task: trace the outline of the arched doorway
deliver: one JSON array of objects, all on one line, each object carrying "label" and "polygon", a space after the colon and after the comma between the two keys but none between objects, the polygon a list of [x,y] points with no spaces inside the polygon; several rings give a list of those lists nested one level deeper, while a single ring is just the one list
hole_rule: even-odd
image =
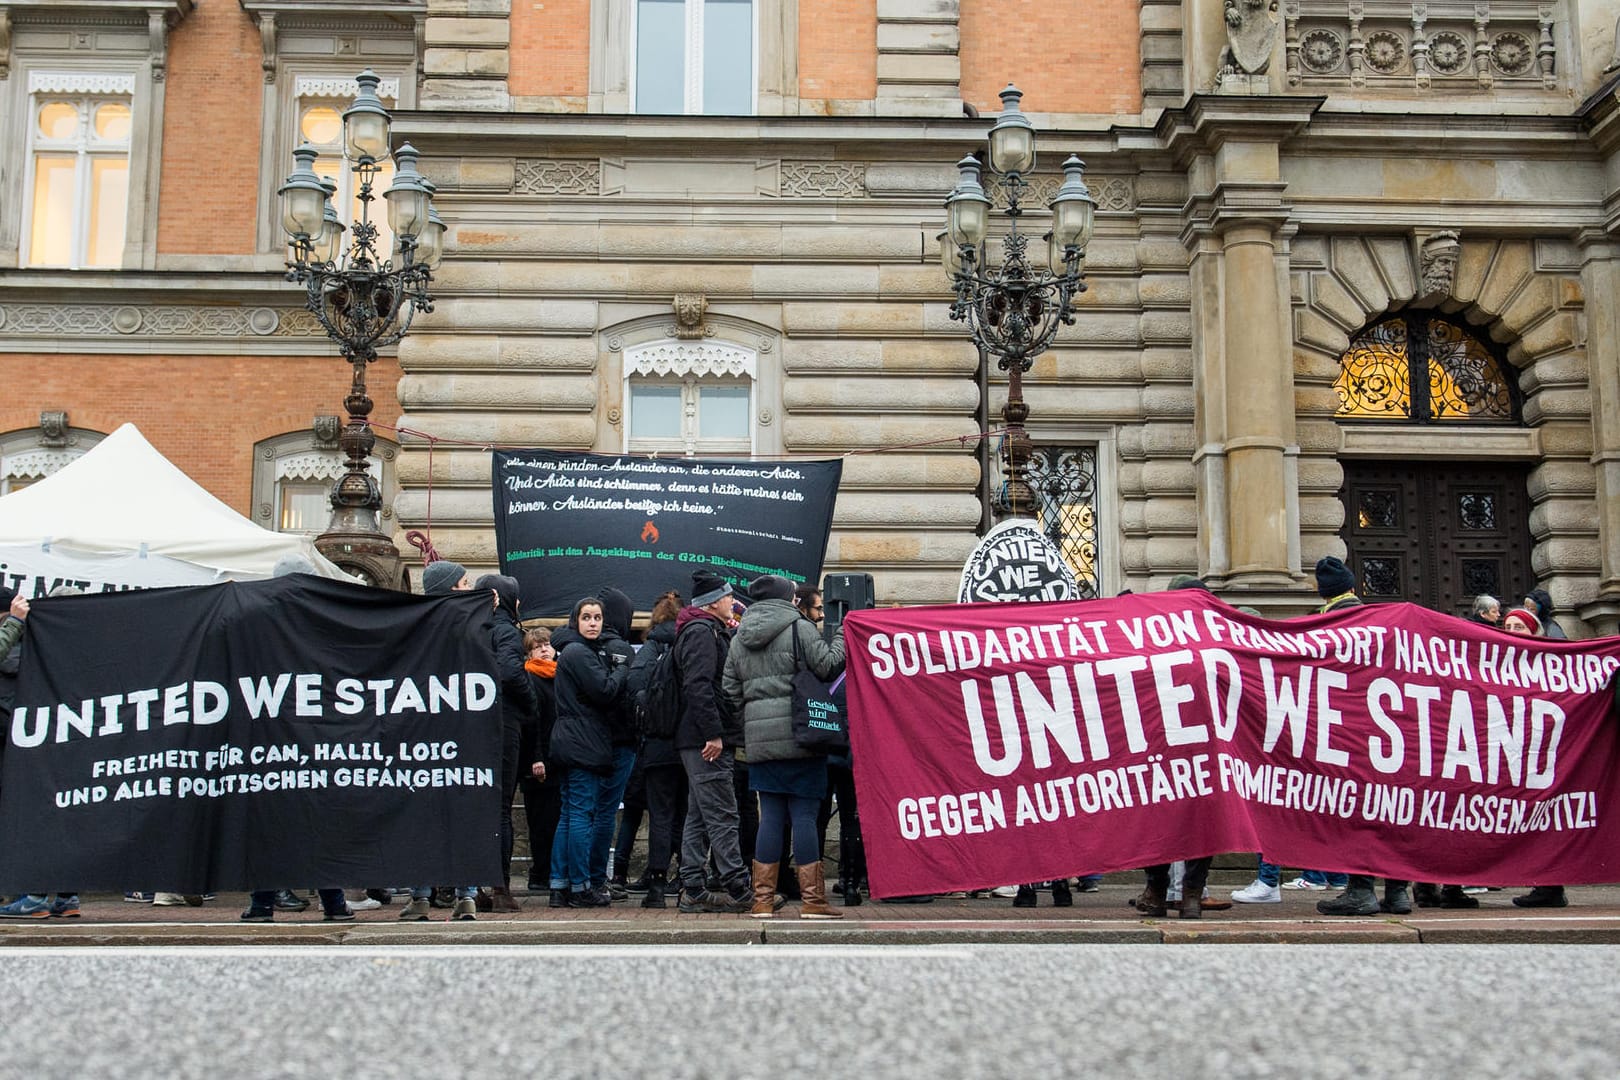
[{"label": "arched doorway", "polygon": [[1389,452],[1384,457],[1343,462],[1344,541],[1361,596],[1370,602],[1403,600],[1464,616],[1476,595],[1488,594],[1513,604],[1533,586],[1526,462],[1422,456],[1411,452],[1411,426],[1453,429],[1452,449],[1466,448],[1471,430],[1522,426],[1520,393],[1502,352],[1459,319],[1431,310],[1410,310],[1379,320],[1352,339],[1334,386],[1341,402],[1336,416],[1341,423],[1388,426]]}]

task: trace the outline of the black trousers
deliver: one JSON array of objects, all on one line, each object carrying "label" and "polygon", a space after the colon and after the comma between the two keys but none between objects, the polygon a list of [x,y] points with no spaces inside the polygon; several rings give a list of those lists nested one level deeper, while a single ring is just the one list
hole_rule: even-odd
[{"label": "black trousers", "polygon": [[551,852],[561,813],[561,787],[558,779],[550,779],[542,784],[531,776],[522,780],[525,816],[529,834],[532,862],[529,878],[530,883],[545,883],[539,886],[545,888],[550,879]]},{"label": "black trousers", "polygon": [[519,766],[522,737],[521,724],[515,719],[503,723],[501,772],[502,794],[500,806],[499,830],[501,841],[503,876],[500,885],[504,887],[509,886],[511,877],[511,863],[514,846],[513,804],[520,777]]},{"label": "black trousers", "polygon": [[[1376,878],[1372,876],[1351,874],[1348,878],[1348,889],[1365,889],[1371,891],[1375,889],[1376,883]],[[1385,878],[1385,884],[1386,894],[1391,890],[1408,887],[1410,882],[1403,880]]]},{"label": "black trousers", "polygon": [[645,769],[642,756],[639,752],[622,799],[614,845],[614,862],[613,877],[621,882],[627,879],[631,859],[643,817],[647,809],[647,798],[645,788]]},{"label": "black trousers", "polygon": [[647,767],[644,771],[644,794],[648,817],[648,872],[667,873],[682,827],[687,798],[685,769],[678,763]]},{"label": "black trousers", "polygon": [[[1186,861],[1182,887],[1182,897],[1200,898],[1207,883],[1208,875],[1212,862],[1212,855]],[[1147,883],[1149,887],[1161,895],[1169,888],[1171,864],[1165,863],[1146,868]]]}]

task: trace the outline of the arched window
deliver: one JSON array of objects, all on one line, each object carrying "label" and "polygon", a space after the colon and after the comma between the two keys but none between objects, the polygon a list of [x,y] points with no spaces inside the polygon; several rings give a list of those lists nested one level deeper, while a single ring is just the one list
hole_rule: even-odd
[{"label": "arched window", "polygon": [[66,413],[48,412],[42,415],[41,425],[35,428],[10,432],[0,436],[0,496],[18,491],[53,474],[82,455],[104,438],[100,432],[66,426]]},{"label": "arched window", "polygon": [[627,414],[625,449],[629,451],[746,456],[755,452],[754,389],[758,366],[756,351],[736,345],[712,341],[661,340],[624,348]]},{"label": "arched window", "polygon": [[[329,497],[333,484],[346,471],[345,456],[337,444],[342,422],[335,416],[317,417],[312,428],[263,440],[254,447],[253,498],[255,523],[273,531],[318,534],[327,530],[331,514]],[[378,481],[383,493],[382,527],[388,530],[397,483],[394,473],[397,445],[378,437],[370,461],[370,472]]]},{"label": "arched window", "polygon": [[1333,386],[1341,402],[1335,416],[1342,419],[1376,419],[1423,423],[1481,422],[1519,423],[1521,403],[1517,385],[1497,348],[1460,323],[1433,311],[1409,311],[1384,319],[1355,336],[1342,359],[1342,371]]}]

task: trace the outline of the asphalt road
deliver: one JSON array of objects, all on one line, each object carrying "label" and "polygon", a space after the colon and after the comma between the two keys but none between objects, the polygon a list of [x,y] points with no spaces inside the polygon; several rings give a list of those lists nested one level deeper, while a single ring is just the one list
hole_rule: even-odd
[{"label": "asphalt road", "polygon": [[1025,1075],[1226,1080],[1238,1077],[1355,1078],[1382,1075],[1611,1078],[1620,1073],[1620,1013],[1613,1005],[1613,976],[1620,948],[1604,946],[1122,946],[516,948],[278,949],[12,949],[0,955],[0,984],[10,1005],[0,1046],[0,1076],[189,1077],[354,1076],[367,1078],[469,1076],[728,1078],[1007,1077]]}]

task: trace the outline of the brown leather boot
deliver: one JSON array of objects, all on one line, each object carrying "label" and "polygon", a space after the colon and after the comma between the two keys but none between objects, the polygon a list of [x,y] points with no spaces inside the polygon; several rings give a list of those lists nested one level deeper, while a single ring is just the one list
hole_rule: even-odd
[{"label": "brown leather boot", "polygon": [[522,911],[522,905],[512,894],[509,887],[503,886],[497,886],[490,889],[491,909],[493,913],[515,913]]},{"label": "brown leather boot", "polygon": [[811,865],[796,867],[802,900],[800,919],[842,919],[845,913],[832,907],[827,902],[823,864],[818,860]]},{"label": "brown leather boot", "polygon": [[773,917],[778,906],[776,890],[779,873],[779,864],[775,863],[767,864],[755,861],[751,865],[751,870],[753,889],[753,901],[750,913],[751,917],[761,919]]},{"label": "brown leather boot", "polygon": [[1146,886],[1140,895],[1131,902],[1131,906],[1143,915],[1153,917],[1164,917],[1167,913],[1167,906],[1165,893],[1155,889],[1151,886]]}]

